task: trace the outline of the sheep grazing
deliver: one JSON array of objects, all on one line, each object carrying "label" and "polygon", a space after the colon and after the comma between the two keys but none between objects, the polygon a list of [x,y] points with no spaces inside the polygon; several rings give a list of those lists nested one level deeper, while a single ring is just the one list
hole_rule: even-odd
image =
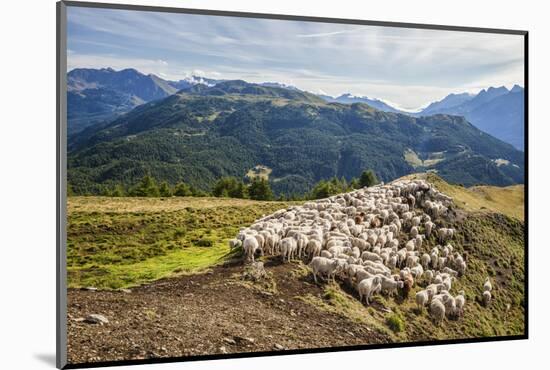
[{"label": "sheep grazing", "polygon": [[238,248],[242,246],[242,241],[238,239],[230,239],[228,243],[231,250]]},{"label": "sheep grazing", "polygon": [[289,262],[294,255],[296,251],[297,245],[296,240],[292,237],[288,237],[281,240],[280,245],[281,255],[284,262],[285,258],[286,257]]},{"label": "sheep grazing", "polygon": [[381,280],[379,276],[375,276],[370,278],[365,279],[359,282],[357,286],[357,290],[359,294],[360,300],[362,302],[364,297],[366,305],[370,304],[369,300],[372,295],[377,291],[381,290]]},{"label": "sheep grazing", "polygon": [[[247,227],[240,229],[235,239],[228,241],[232,249],[242,246],[244,263],[253,262],[256,255],[280,256],[283,263],[298,259],[308,264],[316,284],[319,279],[344,282],[357,291],[362,302],[369,304],[374,294],[386,294],[392,297],[397,292],[407,299],[415,284],[427,287],[415,294],[415,300],[420,312],[428,305],[430,314],[436,323],[440,323],[446,314],[450,316],[463,312],[464,294],[453,297],[450,293],[453,281],[466,273],[467,254],[461,256],[448,242],[453,239],[454,229],[448,227],[450,210],[453,206],[451,198],[441,193],[424,179],[402,180],[360,189],[283,209],[262,217]],[[438,240],[442,245],[433,246],[434,240]]]},{"label": "sheep grazing", "polygon": [[483,305],[487,307],[490,303],[492,298],[491,292],[489,290],[485,290],[482,295],[482,297]]},{"label": "sheep grazing", "polygon": [[425,232],[426,239],[427,238],[429,238],[432,232],[432,230],[435,225],[433,222],[429,221],[424,224]]},{"label": "sheep grazing", "polygon": [[332,277],[333,279],[339,265],[337,260],[320,257],[314,257],[310,263],[309,266],[312,270],[315,283],[317,283],[317,275],[326,275],[328,281]]},{"label": "sheep grazing", "polygon": [[441,228],[439,229],[438,230],[438,237],[440,242],[442,243],[453,238],[454,234],[454,229],[450,228]]},{"label": "sheep grazing", "polygon": [[424,306],[425,306],[430,302],[431,298],[432,295],[433,297],[433,291],[429,290],[422,290],[418,292],[417,291],[415,298],[416,303],[418,307],[418,311],[420,312],[422,311]]},{"label": "sheep grazing", "polygon": [[462,316],[463,312],[463,309],[465,305],[465,294],[463,290],[462,289],[456,297],[455,295],[456,311],[458,316]]},{"label": "sheep grazing", "polygon": [[438,325],[442,322],[445,317],[446,313],[445,305],[443,303],[440,299],[432,299],[431,303],[430,304],[430,314],[436,324],[437,325]]},{"label": "sheep grazing", "polygon": [[488,291],[489,293],[492,289],[492,285],[490,281],[490,279],[491,278],[487,277],[484,283],[483,287],[483,291]]},{"label": "sheep grazing", "polygon": [[308,255],[313,257],[320,256],[322,249],[322,245],[320,241],[315,239],[310,239],[306,247],[306,252],[307,250]]},{"label": "sheep grazing", "polygon": [[253,236],[249,236],[244,239],[243,244],[243,248],[245,256],[245,260],[254,262],[254,255],[259,246],[257,239]]},{"label": "sheep grazing", "polygon": [[404,285],[404,281],[396,281],[392,278],[391,278],[384,276],[379,276],[381,280],[381,291],[391,296],[399,289],[402,289]]},{"label": "sheep grazing", "polygon": [[412,275],[408,274],[403,280],[403,284],[402,293],[403,298],[408,298],[409,294],[412,289],[412,288],[414,285],[414,281]]}]

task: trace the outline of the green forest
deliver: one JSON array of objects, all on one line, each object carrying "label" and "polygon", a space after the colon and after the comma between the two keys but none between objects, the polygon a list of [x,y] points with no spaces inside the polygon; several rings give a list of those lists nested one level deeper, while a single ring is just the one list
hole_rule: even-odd
[{"label": "green forest", "polygon": [[[117,184],[113,186],[103,186],[99,195],[113,197],[184,197],[188,196],[199,197],[216,197],[261,200],[277,200],[281,201],[292,200],[298,200],[319,199],[365,187],[373,186],[379,183],[377,176],[372,170],[364,170],[359,178],[354,178],[349,182],[344,178],[335,177],[317,182],[314,187],[307,192],[302,194],[294,193],[288,196],[282,194],[276,197],[268,180],[261,178],[253,178],[246,183],[234,177],[223,177],[216,181],[211,191],[204,191],[196,188],[184,182],[179,182],[173,185],[165,181],[160,182],[148,173],[140,181],[130,187],[126,187],[122,184]],[[69,185],[68,192],[69,196],[77,195]]]}]

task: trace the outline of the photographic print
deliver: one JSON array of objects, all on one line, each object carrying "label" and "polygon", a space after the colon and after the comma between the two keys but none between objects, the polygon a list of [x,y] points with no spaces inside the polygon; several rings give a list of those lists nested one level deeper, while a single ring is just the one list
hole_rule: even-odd
[{"label": "photographic print", "polygon": [[63,67],[63,150],[66,154],[64,198],[66,240],[62,237],[66,278],[66,358],[68,367],[91,365],[287,353],[526,338],[526,292],[526,31],[481,30],[228,13],[75,4],[64,5]]}]

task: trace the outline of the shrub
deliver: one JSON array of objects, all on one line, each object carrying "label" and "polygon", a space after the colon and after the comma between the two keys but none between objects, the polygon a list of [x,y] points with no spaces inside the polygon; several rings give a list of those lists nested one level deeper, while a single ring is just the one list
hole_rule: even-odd
[{"label": "shrub", "polygon": [[379,182],[376,176],[372,170],[366,170],[368,171],[363,171],[363,172],[360,177],[359,182],[362,188],[363,187],[368,187],[373,186],[379,183]]},{"label": "shrub", "polygon": [[210,247],[214,244],[213,243],[211,240],[207,239],[204,239],[200,238],[202,239],[197,239],[192,241],[195,246],[202,247]]},{"label": "shrub", "polygon": [[390,329],[395,332],[401,332],[404,330],[405,324],[402,318],[397,314],[393,314],[386,319],[386,322]]}]

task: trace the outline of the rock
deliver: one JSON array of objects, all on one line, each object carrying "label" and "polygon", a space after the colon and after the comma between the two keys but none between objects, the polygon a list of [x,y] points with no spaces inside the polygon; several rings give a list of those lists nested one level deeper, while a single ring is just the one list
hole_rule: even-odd
[{"label": "rock", "polygon": [[247,266],[246,267],[243,273],[243,279],[248,280],[254,281],[258,281],[266,277],[267,275],[266,271],[265,270],[263,262],[259,261],[256,261]]},{"label": "rock", "polygon": [[277,343],[275,343],[274,346],[275,349],[279,350],[283,350],[284,348],[283,346]]},{"label": "rock", "polygon": [[225,337],[224,339],[223,337],[223,341],[227,343],[232,345],[236,345],[236,341],[234,339]]},{"label": "rock", "polygon": [[100,314],[89,314],[84,321],[87,323],[94,324],[99,324],[101,325],[109,323],[108,319],[104,316]]},{"label": "rock", "polygon": [[290,310],[290,316],[293,316],[294,317],[298,315],[292,310]]},{"label": "rock", "polygon": [[87,319],[80,317],[78,318],[74,318],[73,321],[78,322],[83,322]]},{"label": "rock", "polygon": [[250,337],[246,337],[234,336],[234,340],[240,343],[249,344],[254,344],[255,340],[255,339]]},{"label": "rock", "polygon": [[225,354],[228,353],[226,348],[225,346],[221,346],[220,348],[219,346],[219,350],[220,352]]},{"label": "rock", "polygon": [[81,290],[90,291],[95,291],[99,290],[95,287],[86,287]]},{"label": "rock", "polygon": [[132,292],[130,289],[120,289],[120,291],[124,293],[129,294]]},{"label": "rock", "polygon": [[269,297],[273,296],[273,293],[265,291],[261,291],[260,294],[264,296]]}]

